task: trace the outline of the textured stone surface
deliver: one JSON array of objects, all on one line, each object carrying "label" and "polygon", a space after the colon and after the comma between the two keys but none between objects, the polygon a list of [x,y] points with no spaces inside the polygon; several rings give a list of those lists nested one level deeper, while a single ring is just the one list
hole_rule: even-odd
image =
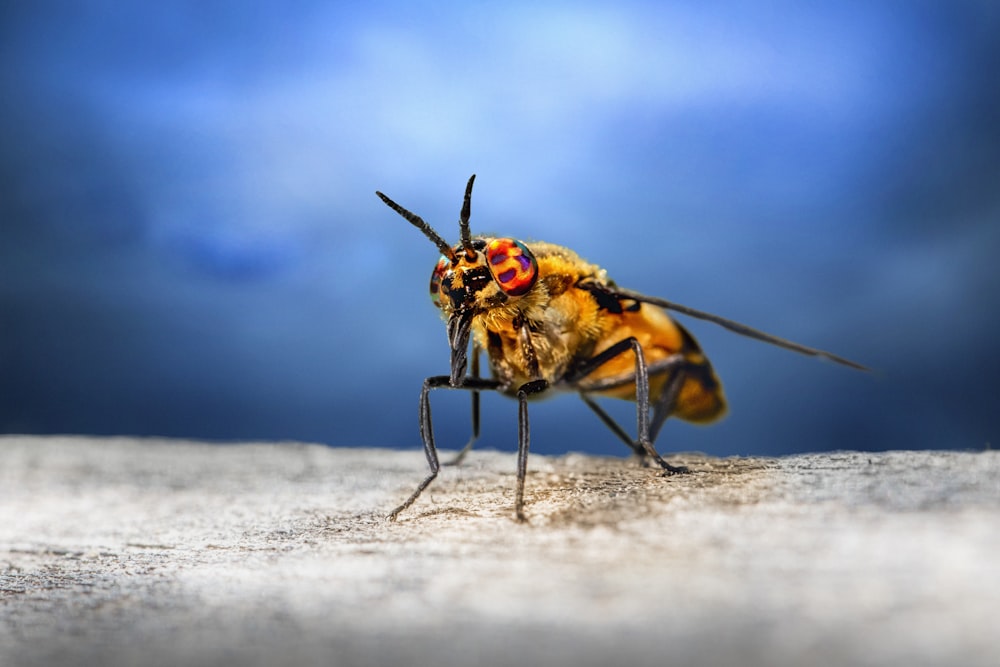
[{"label": "textured stone surface", "polygon": [[512,521],[514,455],[474,451],[463,468],[446,468],[430,490],[395,524],[382,518],[426,473],[422,452],[342,449],[289,443],[224,445],[123,439],[2,437],[0,441],[0,665],[413,665],[607,665],[721,664],[994,665],[1000,652],[1000,452],[839,453],[770,459],[717,459],[690,454],[671,459],[694,469],[691,475],[664,478],[627,460],[583,456],[531,457],[527,492],[527,525]]}]

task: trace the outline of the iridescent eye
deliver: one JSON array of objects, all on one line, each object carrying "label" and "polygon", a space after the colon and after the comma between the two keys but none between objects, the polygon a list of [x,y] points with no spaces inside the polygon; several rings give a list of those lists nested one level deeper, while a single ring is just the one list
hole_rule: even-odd
[{"label": "iridescent eye", "polygon": [[442,255],[434,269],[430,281],[429,290],[432,301],[436,307],[441,307],[440,296],[442,279],[449,267],[450,263],[448,259]]},{"label": "iridescent eye", "polygon": [[521,296],[528,292],[536,282],[538,274],[538,267],[536,259],[526,245],[514,239],[501,238],[490,241],[487,246],[485,252],[488,266],[493,277],[503,292],[509,296]]}]

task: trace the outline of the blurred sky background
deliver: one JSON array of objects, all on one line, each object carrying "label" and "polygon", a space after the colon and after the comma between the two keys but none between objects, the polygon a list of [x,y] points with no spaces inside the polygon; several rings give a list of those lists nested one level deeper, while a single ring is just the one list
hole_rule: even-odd
[{"label": "blurred sky background", "polygon": [[[1000,289],[1000,4],[988,1],[658,2],[589,3],[59,2],[2,3],[0,24],[0,432],[132,434],[220,439],[284,439],[420,449],[416,404],[423,377],[448,372],[446,333],[426,290],[439,251],[373,195],[379,188],[454,240],[465,179],[476,172],[472,230],[559,243],[604,266],[619,284],[734,319],[866,363],[878,371],[869,376],[742,338],[704,322],[679,319],[699,338],[725,385],[732,409],[725,421],[706,429],[669,421],[657,443],[661,451],[698,450],[714,454],[766,454],[837,449],[996,447],[1000,404]],[[532,406],[533,452],[629,453],[571,394]],[[469,434],[468,395],[442,391],[432,397],[439,447],[459,447]],[[493,395],[483,399],[483,447],[516,448],[516,403]],[[614,411],[634,430],[634,408],[621,402]]]}]

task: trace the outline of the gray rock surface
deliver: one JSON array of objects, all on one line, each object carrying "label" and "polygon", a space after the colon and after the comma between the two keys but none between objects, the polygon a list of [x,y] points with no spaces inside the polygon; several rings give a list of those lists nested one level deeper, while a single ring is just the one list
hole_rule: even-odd
[{"label": "gray rock surface", "polygon": [[395,524],[383,516],[412,490],[427,471],[422,452],[331,448],[293,443],[217,445],[181,441],[0,436],[0,665],[637,665],[710,664],[997,665],[1000,656],[1000,452],[914,452],[818,454],[775,459],[678,456],[670,460],[692,467],[691,475],[665,478],[628,460],[574,455],[530,458],[527,492],[528,524],[513,522],[514,455],[474,451],[462,468],[446,468],[428,492]]}]

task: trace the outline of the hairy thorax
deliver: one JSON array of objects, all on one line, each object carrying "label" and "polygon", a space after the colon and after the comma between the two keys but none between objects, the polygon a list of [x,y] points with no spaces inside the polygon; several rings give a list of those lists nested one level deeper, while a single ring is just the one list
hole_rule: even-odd
[{"label": "hairy thorax", "polygon": [[531,380],[544,379],[555,385],[577,360],[589,357],[605,332],[599,313],[600,308],[590,292],[577,286],[584,281],[606,281],[605,272],[598,267],[587,263],[570,251],[554,245],[538,242],[531,245],[539,264],[539,280],[532,292],[519,299],[489,309],[477,315],[473,321],[473,334],[478,345],[487,352],[494,377],[503,383],[502,391],[513,395],[521,385]]}]

